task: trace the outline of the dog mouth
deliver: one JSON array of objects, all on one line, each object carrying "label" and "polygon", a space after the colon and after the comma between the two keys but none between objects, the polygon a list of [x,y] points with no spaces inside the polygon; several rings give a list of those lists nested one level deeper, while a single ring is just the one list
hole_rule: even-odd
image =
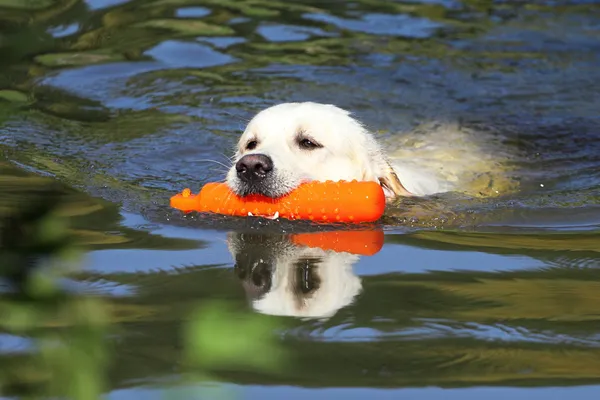
[{"label": "dog mouth", "polygon": [[308,180],[302,180],[298,182],[289,182],[280,179],[276,176],[268,176],[261,179],[251,180],[247,180],[245,181],[237,177],[229,182],[228,180],[228,185],[233,192],[240,197],[244,197],[256,195],[262,196],[274,199],[280,198],[287,195],[297,188],[301,183],[308,182]]},{"label": "dog mouth", "polygon": [[234,193],[241,197],[245,197],[255,195],[260,195],[271,198],[277,198],[286,194],[288,194],[277,189],[277,185],[272,182],[268,182],[271,180],[263,180],[256,182],[246,182],[238,181],[234,188],[231,188]]},{"label": "dog mouth", "polygon": [[248,153],[240,158],[230,170],[230,176],[228,183],[233,192],[242,197],[254,195],[260,195],[272,198],[279,197],[287,192],[279,182],[277,170],[275,168],[274,161],[269,155],[261,153]]},{"label": "dog mouth", "polygon": [[229,171],[226,181],[231,191],[238,196],[243,197],[258,195],[274,199],[282,197],[289,194],[301,184],[312,180],[302,174],[283,171],[276,169],[271,158],[261,154],[251,154],[245,156],[237,162],[235,166]]}]

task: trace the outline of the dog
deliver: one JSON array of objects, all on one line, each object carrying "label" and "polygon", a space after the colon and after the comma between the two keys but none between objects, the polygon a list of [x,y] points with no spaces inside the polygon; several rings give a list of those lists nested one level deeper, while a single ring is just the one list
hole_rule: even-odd
[{"label": "dog", "polygon": [[293,317],[305,319],[328,319],[344,307],[349,306],[362,291],[361,279],[353,273],[353,265],[359,260],[359,256],[353,254],[300,246],[293,243],[284,235],[231,232],[227,236],[228,248],[235,262],[234,271],[240,280],[250,304],[255,311],[264,314]]},{"label": "dog", "polygon": [[274,198],[285,195],[302,183],[310,181],[345,180],[374,181],[381,185],[388,201],[403,197],[426,196],[455,191],[481,196],[497,195],[514,189],[514,181],[505,174],[508,156],[507,150],[500,151],[499,142],[475,133],[457,124],[431,124],[421,126],[411,134],[394,137],[395,143],[382,143],[359,121],[347,111],[334,105],[311,102],[281,103],[262,110],[252,118],[239,139],[231,167],[227,173],[226,182],[233,192],[241,196],[259,194]]}]

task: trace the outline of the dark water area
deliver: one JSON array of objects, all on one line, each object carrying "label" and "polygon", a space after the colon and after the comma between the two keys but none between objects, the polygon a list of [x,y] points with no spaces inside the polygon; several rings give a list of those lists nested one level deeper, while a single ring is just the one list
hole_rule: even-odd
[{"label": "dark water area", "polygon": [[[50,181],[56,183],[67,200],[65,213],[86,253],[80,284],[106,297],[115,309],[114,356],[109,369],[109,399],[158,398],[180,366],[181,326],[191,305],[218,298],[283,323],[279,339],[290,355],[290,366],[275,373],[224,368],[217,377],[242,398],[302,397],[464,399],[492,398],[596,399],[600,394],[600,66],[600,1],[520,1],[384,0],[326,1],[229,0],[0,0],[0,216],[4,216]],[[168,207],[168,197],[186,187],[198,190],[205,182],[222,180],[239,135],[252,116],[266,107],[291,100],[331,103],[351,111],[386,143],[398,141],[419,124],[446,120],[502,134],[520,183],[518,192],[486,198],[444,195],[429,199],[406,200],[374,227],[385,236],[382,249],[369,256],[302,246],[302,233],[323,229],[309,224],[184,214]],[[26,338],[0,331],[0,364],[5,364],[29,346]]]}]

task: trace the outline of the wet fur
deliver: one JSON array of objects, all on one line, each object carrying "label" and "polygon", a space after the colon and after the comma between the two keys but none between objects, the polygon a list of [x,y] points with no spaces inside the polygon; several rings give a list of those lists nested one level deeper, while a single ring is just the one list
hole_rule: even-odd
[{"label": "wet fur", "polygon": [[[473,130],[456,123],[431,123],[420,126],[410,132],[396,135],[381,144],[364,126],[347,111],[333,105],[305,102],[301,103],[284,103],[270,107],[258,113],[249,123],[239,140],[234,157],[234,163],[246,154],[258,153],[268,155],[273,161],[274,169],[258,191],[271,197],[276,197],[286,194],[303,182],[315,180],[351,180],[374,181],[380,184],[389,200],[407,196],[425,196],[452,191],[456,191],[475,196],[495,196],[517,190],[516,180],[508,174],[511,154],[502,143],[499,136]],[[250,189],[238,178],[234,165],[228,172],[226,180],[231,189],[239,194],[247,193]],[[301,135],[319,143],[323,147],[311,150],[301,149],[296,141]],[[257,143],[256,148],[246,150],[246,145],[254,139]]]},{"label": "wet fur", "polygon": [[[302,183],[314,180],[352,180],[375,181],[381,184],[390,198],[411,195],[404,187],[393,167],[379,144],[360,122],[351,117],[350,113],[335,106],[308,102],[306,103],[286,103],[267,108],[256,115],[250,122],[239,140],[234,159],[234,163],[244,155],[257,153],[268,155],[273,160],[274,170],[265,185],[268,189],[263,194],[273,197],[284,195]],[[240,194],[248,191],[237,177],[235,167],[231,167],[226,180],[233,191]],[[308,151],[297,146],[296,140],[299,135],[310,138],[324,147]],[[255,139],[258,143],[255,149],[247,150],[246,145]]]}]

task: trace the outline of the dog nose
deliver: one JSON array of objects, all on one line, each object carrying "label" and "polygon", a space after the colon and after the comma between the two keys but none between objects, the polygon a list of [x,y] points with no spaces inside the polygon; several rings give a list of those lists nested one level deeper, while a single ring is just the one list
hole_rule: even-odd
[{"label": "dog nose", "polygon": [[273,163],[271,158],[262,154],[250,154],[242,157],[236,164],[237,175],[242,180],[247,182],[250,181],[255,181],[264,179],[273,169]]}]

